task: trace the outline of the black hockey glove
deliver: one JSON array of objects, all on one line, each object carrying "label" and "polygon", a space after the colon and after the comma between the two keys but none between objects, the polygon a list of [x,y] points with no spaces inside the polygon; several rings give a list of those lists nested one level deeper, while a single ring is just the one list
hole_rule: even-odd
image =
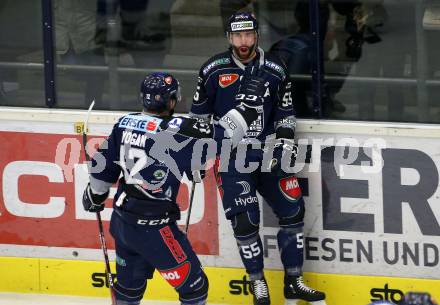
[{"label": "black hockey glove", "polygon": [[[255,61],[254,63],[250,64],[246,67],[242,78],[240,82],[240,86],[238,92],[235,97],[235,99],[238,105],[237,110],[241,112],[244,111],[250,112],[247,115],[251,114],[254,119],[250,121],[252,121],[258,118],[258,113],[263,113],[263,105],[264,101],[263,97],[266,91],[265,81],[263,77],[263,69],[258,66],[259,62]],[[257,111],[247,111],[252,109]],[[242,113],[243,117],[245,115]],[[245,117],[246,121],[248,119]]]},{"label": "black hockey glove", "polygon": [[94,194],[92,191],[89,183],[86,188],[84,192],[82,200],[83,206],[86,211],[93,212],[99,212],[103,210],[104,208],[104,202],[107,198],[109,194],[109,190],[105,193],[100,195],[98,194]]},{"label": "black hockey glove", "polygon": [[285,170],[288,168],[292,168],[294,166],[298,151],[298,146],[295,144],[293,139],[277,139],[274,148],[273,157],[270,165],[272,173],[276,173],[277,175],[294,174]]}]

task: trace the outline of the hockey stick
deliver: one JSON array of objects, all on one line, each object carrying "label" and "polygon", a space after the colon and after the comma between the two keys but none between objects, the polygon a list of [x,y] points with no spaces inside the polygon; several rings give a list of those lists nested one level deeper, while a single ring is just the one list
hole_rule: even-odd
[{"label": "hockey stick", "polygon": [[[99,210],[96,214],[99,230],[99,236],[102,252],[103,250],[105,265],[105,269],[108,282],[112,301],[112,305],[116,305],[116,298],[114,290],[114,284],[113,277],[111,273],[110,265],[109,261],[107,248],[105,238],[102,221],[101,216]],[[86,118],[82,135],[82,139],[84,148],[84,152],[86,161],[88,162],[90,161],[90,157],[87,150],[87,132],[89,116],[92,109],[95,103],[94,99],[88,109]]]},{"label": "hockey stick", "polygon": [[189,225],[193,202],[195,190],[196,184],[196,183],[193,179],[192,184],[190,197],[190,201],[189,204],[187,217],[186,222],[185,231],[185,235],[188,235]]}]

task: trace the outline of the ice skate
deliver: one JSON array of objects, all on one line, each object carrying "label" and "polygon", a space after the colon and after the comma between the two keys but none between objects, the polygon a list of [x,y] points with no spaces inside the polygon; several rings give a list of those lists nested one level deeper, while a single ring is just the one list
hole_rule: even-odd
[{"label": "ice skate", "polygon": [[255,280],[251,281],[251,290],[254,296],[253,299],[253,304],[256,305],[270,305],[270,298],[267,283],[264,277],[263,278],[259,280]]},{"label": "ice skate", "polygon": [[297,301],[303,300],[308,302],[312,305],[326,305],[325,298],[325,293],[315,290],[309,287],[304,284],[302,276],[286,276],[284,280],[284,295],[286,300],[285,305],[297,305]]}]

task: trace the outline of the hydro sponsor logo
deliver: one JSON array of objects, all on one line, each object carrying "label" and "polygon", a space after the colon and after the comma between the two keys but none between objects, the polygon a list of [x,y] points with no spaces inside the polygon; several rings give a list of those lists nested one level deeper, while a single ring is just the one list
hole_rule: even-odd
[{"label": "hydro sponsor logo", "polygon": [[235,204],[238,206],[247,206],[249,204],[254,204],[254,203],[258,204],[258,198],[255,196],[249,196],[245,198],[235,198]]},{"label": "hydro sponsor logo", "polygon": [[251,282],[248,280],[246,275],[244,275],[242,279],[234,280],[229,281],[229,289],[230,287],[229,293],[233,295],[247,295],[251,294],[251,285],[250,287]]},{"label": "hydro sponsor logo", "polygon": [[120,122],[119,125],[120,128],[124,128],[139,131],[152,133],[156,133],[160,124],[162,121],[161,119],[148,116],[130,115],[126,115],[128,116],[123,117]]},{"label": "hydro sponsor logo", "polygon": [[235,183],[238,184],[242,186],[243,190],[240,194],[241,195],[245,195],[250,193],[250,184],[246,181],[239,181]]},{"label": "hydro sponsor logo", "polygon": [[[91,278],[92,282],[92,286],[98,288],[105,287],[109,288],[109,284],[108,279],[106,273],[98,272],[94,273],[92,273]],[[114,282],[116,279],[116,274],[112,273],[112,278]]]},{"label": "hydro sponsor logo", "polygon": [[404,294],[401,290],[397,289],[390,289],[388,283],[386,283],[383,288],[374,288],[370,289],[371,301],[390,301],[396,304],[397,304],[403,299],[404,295]]}]

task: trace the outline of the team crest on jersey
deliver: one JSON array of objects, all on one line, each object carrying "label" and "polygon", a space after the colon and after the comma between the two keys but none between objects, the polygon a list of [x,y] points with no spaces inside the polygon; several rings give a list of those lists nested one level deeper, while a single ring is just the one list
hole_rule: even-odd
[{"label": "team crest on jersey", "polygon": [[160,274],[169,284],[175,288],[177,288],[184,284],[188,277],[190,273],[191,267],[191,265],[189,261],[186,262],[174,268],[165,270],[160,270]]},{"label": "team crest on jersey", "polygon": [[156,179],[161,180],[166,176],[166,172],[163,170],[156,170],[153,174],[153,175]]},{"label": "team crest on jersey", "polygon": [[168,126],[168,127],[172,128],[179,129],[182,123],[183,123],[183,119],[181,118],[176,117],[169,121]]},{"label": "team crest on jersey", "polygon": [[237,74],[223,74],[219,76],[219,85],[223,88],[225,88],[236,82],[239,78],[239,75]]},{"label": "team crest on jersey", "polygon": [[299,199],[301,196],[301,190],[298,181],[296,177],[286,177],[288,178],[283,178],[279,180],[279,187],[282,193],[287,199],[291,201],[295,201]]}]

